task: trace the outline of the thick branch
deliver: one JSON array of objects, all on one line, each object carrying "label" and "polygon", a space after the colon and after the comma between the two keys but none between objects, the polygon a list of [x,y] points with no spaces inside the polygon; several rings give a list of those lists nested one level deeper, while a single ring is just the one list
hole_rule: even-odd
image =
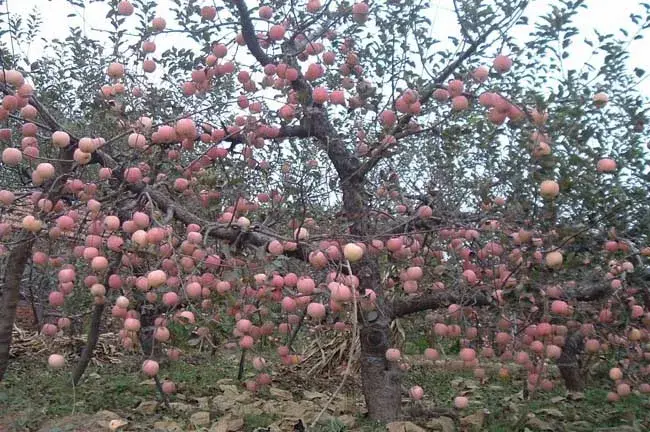
[{"label": "thick branch", "polygon": [[251,53],[263,67],[273,62],[271,59],[262,49],[258,41],[253,24],[251,20],[248,8],[246,4],[245,0],[239,0],[235,2],[240,16],[240,20],[242,27],[242,34],[248,48]]},{"label": "thick branch", "polygon": [[[245,231],[241,229],[236,225],[222,225],[212,226],[206,221],[185,208],[184,206],[178,204],[172,199],[161,191],[146,186],[140,191],[149,195],[154,203],[164,212],[172,211],[176,218],[187,225],[194,224],[207,228],[206,234],[217,239],[227,241],[231,243],[240,242],[240,243],[258,247],[265,247],[275,238],[269,235],[253,231]],[[286,251],[285,255],[303,260],[308,260],[308,251],[299,245],[295,251]]]},{"label": "thick branch", "polygon": [[[102,317],[105,307],[105,302],[95,304],[91,320],[89,332],[87,339],[86,345],[83,350],[80,358],[73,372],[72,376],[73,384],[76,386],[79,382],[85,371],[92,357],[100,335],[100,329]],[[113,261],[113,262],[105,276],[104,284],[108,287],[108,280],[111,274],[115,273],[121,262],[122,254],[120,253]]]},{"label": "thick branch", "polygon": [[301,125],[285,125],[281,127],[279,135],[276,137],[277,139],[288,138],[306,138],[310,136],[309,130]]},{"label": "thick branch", "polygon": [[12,338],[12,332],[16,313],[16,309],[19,299],[20,285],[26,264],[31,254],[32,247],[35,241],[35,237],[30,233],[23,231],[18,239],[19,243],[13,247],[6,264],[4,287],[0,287],[0,380],[1,382],[7,369],[9,361],[9,354]]},{"label": "thick branch", "polygon": [[458,304],[464,306],[488,306],[493,304],[491,298],[481,293],[477,293],[471,296],[460,298],[450,294],[435,294],[423,295],[406,299],[397,299],[392,302],[392,317],[397,318],[422,311],[439,309],[454,304]]}]

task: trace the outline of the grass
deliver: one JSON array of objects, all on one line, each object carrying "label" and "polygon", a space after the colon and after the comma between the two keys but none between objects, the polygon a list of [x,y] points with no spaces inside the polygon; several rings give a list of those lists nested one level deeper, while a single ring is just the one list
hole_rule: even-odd
[{"label": "grass", "polygon": [[[125,363],[99,366],[90,365],[80,385],[73,389],[69,373],[64,373],[46,368],[44,362],[12,362],[5,380],[0,385],[0,419],[16,416],[16,430],[31,430],[45,419],[64,416],[74,413],[94,413],[101,410],[106,410],[124,413],[138,406],[139,402],[154,400],[157,396],[154,386],[149,384],[139,371],[140,359],[126,359]],[[203,358],[196,361],[201,366],[196,366],[183,362],[177,362],[161,367],[160,379],[171,379],[179,384],[179,391],[192,397],[213,396],[216,392],[217,380],[236,377],[237,365],[230,362],[218,362],[213,358]]]},{"label": "grass", "polygon": [[[431,373],[431,367],[415,367],[407,375],[407,380],[410,385],[418,384],[423,387],[427,399],[434,401],[436,406],[451,407],[455,396],[463,394],[469,398],[470,404],[466,412],[459,412],[460,416],[471,414],[483,408],[487,414],[483,430],[498,432],[510,432],[517,421],[531,412],[536,417],[555,426],[553,430],[575,430],[586,422],[591,425],[591,430],[607,427],[614,428],[636,424],[642,424],[643,430],[650,430],[650,398],[646,395],[632,394],[616,403],[610,403],[605,400],[612,383],[607,381],[592,381],[581,397],[574,400],[567,396],[564,386],[557,386],[551,391],[536,390],[526,401],[523,396],[524,382],[513,378],[505,380],[495,377],[489,378],[487,383],[480,385],[470,371],[447,371],[441,370]],[[576,429],[566,426],[575,424]]]},{"label": "grass", "polygon": [[[531,414],[555,430],[599,430],[596,428],[619,428],[638,424],[641,430],[650,430],[649,398],[643,395],[633,394],[614,404],[606,402],[606,395],[612,385],[607,379],[594,381],[581,399],[575,400],[566,397],[564,389],[560,387],[550,392],[539,392],[524,401],[522,381],[516,379],[502,380],[492,376],[483,384],[479,384],[470,371],[453,371],[439,367],[416,365],[405,376],[406,386],[417,384],[424,388],[426,403],[438,407],[451,408],[454,396],[465,394],[470,398],[470,406],[457,416],[463,417],[483,410],[487,413],[482,431],[513,431],[513,424]],[[0,419],[11,422],[9,430],[36,430],[45,420],[77,414],[93,414],[101,410],[110,410],[128,418],[133,423],[153,422],[169,415],[168,411],[147,416],[133,411],[141,402],[156,400],[155,388],[139,373],[140,359],[125,359],[123,363],[89,368],[81,385],[73,391],[68,374],[47,369],[42,362],[13,362],[4,382],[0,383]],[[161,378],[174,380],[179,385],[179,395],[171,399],[186,402],[191,398],[215,396],[218,392],[218,381],[225,378],[234,379],[237,371],[237,357],[221,360],[206,355],[199,356],[190,362],[178,362],[161,366]],[[335,418],[319,425],[314,432],[365,432],[384,431],[385,427],[357,416],[355,427],[349,428]],[[281,419],[281,412],[245,416],[245,431],[250,432]],[[172,418],[182,424],[185,420],[181,415]],[[264,392],[257,397],[265,398]],[[421,402],[407,402],[414,405]]]}]

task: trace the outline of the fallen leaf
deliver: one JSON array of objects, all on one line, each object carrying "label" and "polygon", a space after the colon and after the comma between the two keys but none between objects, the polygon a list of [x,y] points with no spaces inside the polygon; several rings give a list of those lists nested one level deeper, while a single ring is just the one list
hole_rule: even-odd
[{"label": "fallen leaf", "polygon": [[183,432],[184,429],[177,423],[173,421],[158,421],[153,424],[153,432]]},{"label": "fallen leaf", "polygon": [[244,420],[241,418],[236,418],[232,416],[224,416],[216,423],[210,428],[209,432],[235,432],[243,430],[244,426]]},{"label": "fallen leaf", "polygon": [[433,431],[450,432],[455,432],[456,428],[454,421],[451,418],[442,416],[443,417],[434,418],[427,421],[426,427]]},{"label": "fallen leaf", "polygon": [[115,431],[128,424],[128,421],[127,421],[123,419],[114,419],[109,422],[109,428],[111,431]]},{"label": "fallen leaf", "polygon": [[209,410],[209,398],[207,397],[198,397],[194,398],[191,398],[191,400],[196,402],[200,410]]},{"label": "fallen leaf", "polygon": [[106,410],[102,410],[93,415],[91,421],[97,426],[103,429],[113,431],[117,430],[127,424],[129,423],[117,414],[113,412]]},{"label": "fallen leaf", "polygon": [[144,414],[150,414],[148,415],[154,414],[158,405],[158,402],[154,401],[142,401],[135,410],[137,412]]},{"label": "fallen leaf", "polygon": [[552,397],[550,400],[551,403],[555,404],[560,402],[566,400],[566,398],[562,396],[554,396],[556,397]]},{"label": "fallen leaf", "polygon": [[293,396],[291,392],[278,388],[274,387],[270,387],[270,394],[275,397],[277,398],[289,400],[293,400]]},{"label": "fallen leaf", "polygon": [[457,378],[452,379],[451,383],[450,383],[452,387],[460,387],[464,385],[464,383],[465,379],[461,377],[457,377]]},{"label": "fallen leaf", "polygon": [[304,399],[309,400],[311,400],[319,398],[323,398],[324,399],[328,397],[324,394],[319,392],[315,392],[306,390],[304,392],[303,390],[303,395]]},{"label": "fallen leaf", "polygon": [[350,415],[342,415],[337,418],[337,420],[348,428],[350,428],[354,426],[356,422],[356,420],[354,416]]},{"label": "fallen leaf", "polygon": [[564,417],[564,415],[559,409],[553,408],[544,408],[546,409],[542,409],[535,411],[538,414],[545,414],[549,415],[553,417],[562,418]]},{"label": "fallen leaf", "polygon": [[531,427],[536,430],[549,431],[554,431],[555,427],[551,423],[543,421],[543,420],[537,417],[532,414],[530,414],[526,423],[526,425]]},{"label": "fallen leaf", "polygon": [[580,392],[571,392],[567,394],[567,398],[570,400],[579,401],[577,400],[582,400],[585,398],[584,393]]},{"label": "fallen leaf", "polygon": [[200,411],[195,413],[190,416],[190,422],[195,425],[198,426],[206,426],[210,424],[210,413],[205,411]]},{"label": "fallen leaf", "polygon": [[191,405],[186,403],[178,402],[172,402],[169,404],[170,408],[178,412],[185,413],[192,411],[195,408]]},{"label": "fallen leaf", "polygon": [[427,432],[426,430],[415,424],[409,421],[400,421],[396,422],[392,422],[386,425],[388,432]]},{"label": "fallen leaf", "polygon": [[473,414],[465,417],[461,418],[460,422],[462,427],[463,427],[467,430],[478,431],[482,430],[485,418],[485,414],[481,409]]}]

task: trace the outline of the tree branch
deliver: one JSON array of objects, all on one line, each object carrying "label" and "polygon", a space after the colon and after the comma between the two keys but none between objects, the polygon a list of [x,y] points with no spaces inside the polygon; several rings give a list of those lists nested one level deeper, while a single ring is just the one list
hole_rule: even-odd
[{"label": "tree branch", "polygon": [[423,311],[429,310],[433,310],[447,307],[452,304],[458,304],[464,306],[489,306],[493,304],[492,299],[481,293],[476,293],[472,296],[459,298],[454,295],[444,293],[442,294],[427,294],[415,297],[404,299],[397,299],[392,302],[392,319],[397,318]]},{"label": "tree branch", "polygon": [[[423,106],[429,101],[436,89],[441,87],[445,81],[449,78],[462,63],[474,54],[479,47],[484,43],[491,34],[501,26],[502,20],[491,26],[485,33],[471,43],[468,48],[464,51],[451,63],[440,72],[432,84],[426,90],[420,98],[420,102]],[[378,151],[364,163],[361,168],[361,175],[364,176],[374,168],[384,155],[382,151]],[[414,116],[411,114],[407,114],[402,117],[395,128],[393,135],[403,137],[409,135],[404,135],[404,130]]]},{"label": "tree branch", "polygon": [[242,34],[248,48],[251,53],[262,66],[272,63],[272,59],[263,51],[258,41],[253,24],[251,20],[249,11],[247,6],[245,0],[239,0],[234,2],[236,4],[239,14],[242,27]]}]

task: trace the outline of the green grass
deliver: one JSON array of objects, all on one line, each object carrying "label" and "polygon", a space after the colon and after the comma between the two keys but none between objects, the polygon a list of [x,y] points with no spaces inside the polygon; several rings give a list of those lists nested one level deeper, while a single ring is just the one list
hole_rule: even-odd
[{"label": "green grass", "polygon": [[[533,413],[537,417],[552,424],[565,426],[572,423],[578,425],[582,422],[587,422],[595,427],[619,427],[624,425],[643,424],[642,430],[650,430],[650,398],[646,395],[632,394],[616,403],[606,402],[606,396],[611,387],[611,381],[591,381],[582,398],[576,400],[566,397],[566,390],[559,384],[550,392],[538,390],[524,401],[523,394],[524,384],[522,380],[512,378],[505,380],[491,376],[485,384],[479,384],[470,371],[459,371],[432,370],[431,366],[413,368],[407,376],[408,385],[418,384],[424,388],[426,397],[440,407],[452,407],[454,397],[466,391],[471,405],[463,412],[459,412],[460,416],[472,414],[481,408],[487,410],[486,423],[483,430],[511,432],[517,420],[524,417],[528,413]],[[555,410],[559,410],[562,416],[558,416]]]},{"label": "green grass", "polygon": [[[52,371],[42,362],[12,362],[5,379],[0,385],[0,419],[11,416],[18,418],[15,428],[21,430],[34,428],[45,419],[69,415],[73,413],[94,413],[101,410],[113,411],[119,414],[127,414],[141,402],[155,400],[158,396],[154,386],[146,383],[146,378],[140,372],[141,360],[125,358],[123,363],[97,367],[90,364],[81,383],[73,389],[69,372]],[[160,374],[161,379],[173,379],[178,385],[179,391],[186,396],[200,397],[215,396],[217,381],[224,378],[236,378],[237,364],[230,362],[220,362],[206,355],[195,362],[201,366],[195,366],[181,361],[170,364],[162,364]]]},{"label": "green grass", "polygon": [[[469,408],[457,413],[460,418],[486,409],[485,431],[513,431],[515,422],[530,413],[559,430],[593,430],[635,425],[641,430],[650,430],[650,399],[644,395],[633,394],[614,404],[605,401],[612,384],[608,379],[594,379],[582,398],[575,400],[567,398],[564,388],[560,386],[550,392],[537,392],[524,401],[523,394],[523,382],[518,379],[503,380],[490,376],[485,384],[479,384],[470,371],[453,371],[440,367],[423,365],[413,367],[405,377],[405,386],[417,384],[424,388],[426,404],[441,408],[451,408],[454,397],[466,392],[470,400]],[[151,401],[157,398],[156,390],[139,371],[140,360],[126,357],[121,364],[89,367],[82,383],[73,391],[69,373],[49,370],[43,362],[13,362],[4,381],[0,385],[0,419],[9,419],[14,430],[35,430],[47,419],[69,416],[73,412],[93,414],[101,410],[111,410],[133,422],[145,424],[170,415],[182,425],[188,420],[183,414],[162,411],[151,416],[138,414],[133,410],[143,401]],[[197,356],[189,361],[161,365],[160,378],[176,381],[180,395],[171,397],[171,401],[187,402],[194,397],[212,397],[219,393],[218,381],[225,378],[235,379],[237,371],[237,359],[234,355],[224,361],[206,354]],[[385,427],[358,416],[355,427],[349,428],[336,420],[324,422],[314,432],[365,432],[384,431]],[[266,426],[281,418],[280,412],[245,416],[245,431],[251,432],[257,428]],[[264,399],[268,393],[264,391],[257,396]]]}]

